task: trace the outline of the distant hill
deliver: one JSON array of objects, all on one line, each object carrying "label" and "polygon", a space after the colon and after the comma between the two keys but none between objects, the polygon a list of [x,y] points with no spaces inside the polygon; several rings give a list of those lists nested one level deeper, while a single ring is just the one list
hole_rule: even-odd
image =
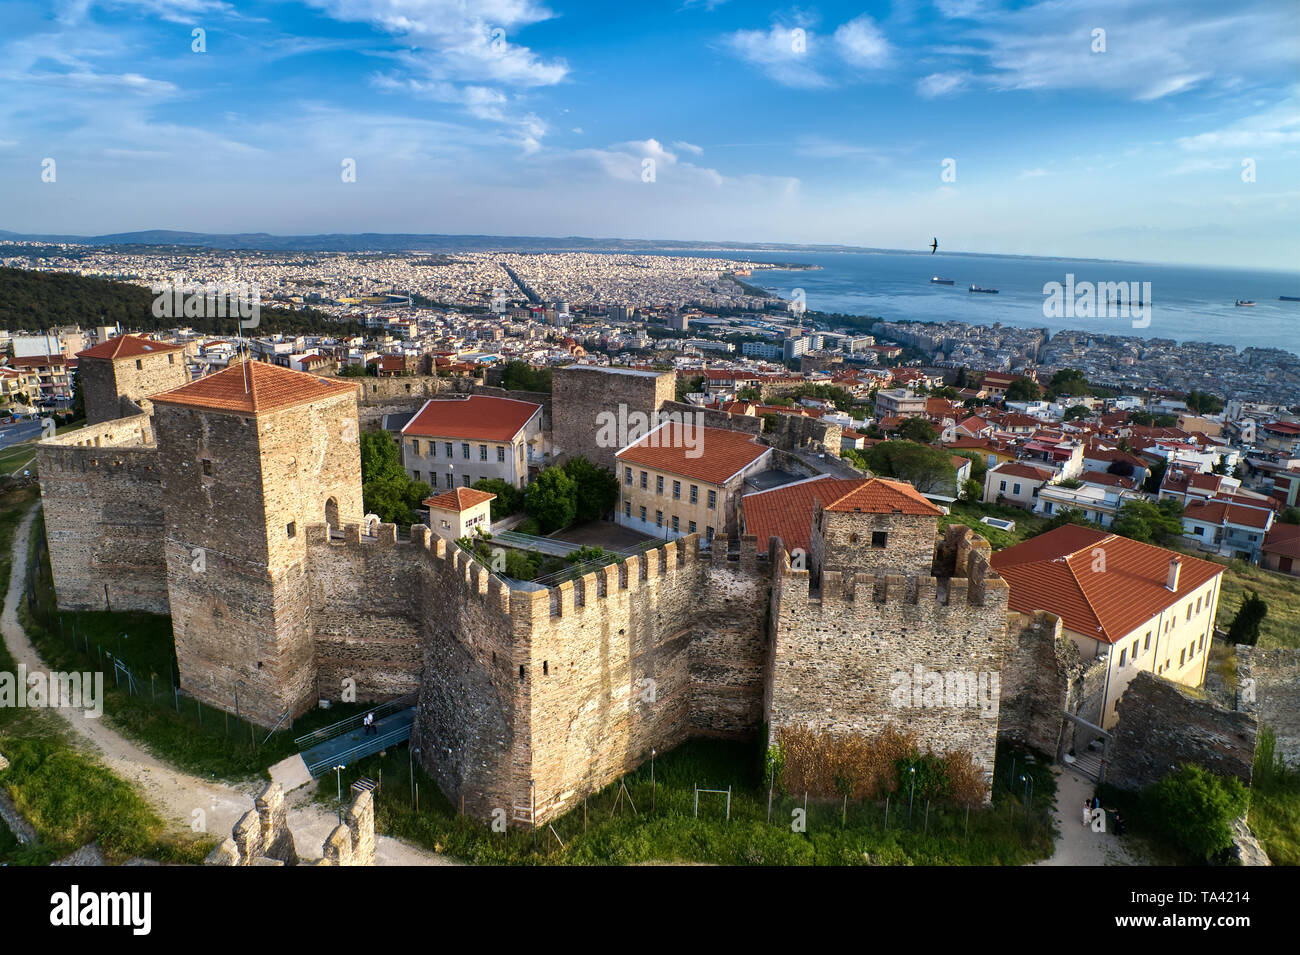
[{"label": "distant hill", "polygon": [[[22,330],[35,331],[62,325],[94,326],[120,324],[125,331],[164,331],[185,323],[206,334],[231,335],[238,331],[234,319],[180,320],[154,317],[152,310],[153,296],[147,288],[127,283],[56,272],[40,272],[22,269],[0,268],[0,327],[12,331]],[[262,306],[257,334],[360,334],[362,328],[354,323],[339,323],[324,313],[311,309],[294,310]]]}]

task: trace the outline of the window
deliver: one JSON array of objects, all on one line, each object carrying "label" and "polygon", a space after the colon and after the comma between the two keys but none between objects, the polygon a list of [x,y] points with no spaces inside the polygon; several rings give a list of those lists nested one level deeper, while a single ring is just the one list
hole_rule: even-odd
[{"label": "window", "polygon": [[446,458],[450,459],[454,457],[453,444],[450,442],[444,442]]},{"label": "window", "polygon": [[1145,636],[1143,648],[1144,652],[1150,649],[1151,638],[1152,634],[1151,631],[1148,631]]},{"label": "window", "polygon": [[421,472],[418,470],[413,470],[413,476],[414,480],[418,482],[421,480]]},{"label": "window", "polygon": [[488,461],[488,449],[486,445],[480,445],[479,450],[479,461]]},{"label": "window", "polygon": [[690,498],[689,496],[690,503],[694,504],[698,503],[698,486],[692,484],[690,487]]},{"label": "window", "polygon": [[291,521],[286,526],[287,537],[291,539],[296,538],[296,522]]},{"label": "window", "polygon": [[1189,601],[1187,608],[1185,620],[1190,621],[1192,613],[1192,606]]},{"label": "window", "polygon": [[656,524],[659,528],[663,526],[663,512],[660,510],[656,510]]},{"label": "window", "polygon": [[463,486],[469,487],[471,483],[469,474],[464,474],[466,475],[462,475],[462,480]]},{"label": "window", "polygon": [[1126,663],[1127,650],[1122,649],[1119,659],[1118,664],[1120,668],[1124,667]]},{"label": "window", "polygon": [[714,537],[714,530],[713,526],[706,526],[706,539],[711,542]]},{"label": "window", "polygon": [[645,521],[647,517],[647,513],[646,508],[643,506],[639,508],[639,512],[640,520]]},{"label": "window", "polygon": [[641,470],[640,475],[640,488],[643,490],[647,489],[648,485],[647,472]]},{"label": "window", "polygon": [[872,533],[872,548],[885,548],[887,545],[888,532],[876,531]]},{"label": "window", "polygon": [[506,459],[505,446],[498,446],[496,450],[498,463],[504,463]]},{"label": "window", "polygon": [[1184,666],[1186,651],[1180,651],[1180,667]]},{"label": "window", "polygon": [[213,473],[213,465],[211,459],[205,459],[202,460],[202,473],[206,476],[211,476]]},{"label": "window", "polygon": [[1017,482],[1013,486],[1013,494],[1018,495],[1021,493],[1021,484]]},{"label": "window", "polygon": [[633,483],[633,478],[632,471],[630,467],[625,467],[625,484],[630,487]]},{"label": "window", "polygon": [[1131,650],[1131,654],[1130,654],[1133,659],[1136,659],[1138,655],[1138,641],[1134,640],[1132,644]]},{"label": "window", "polygon": [[1007,488],[1007,485],[1005,481],[1000,481],[1000,491],[1005,492]]},{"label": "window", "polygon": [[710,489],[707,493],[707,509],[716,509],[716,492]]},{"label": "window", "polygon": [[143,365],[142,364],[142,360],[138,359],[135,362],[137,370],[142,370]]},{"label": "window", "polygon": [[679,532],[679,518],[676,516],[672,516],[672,528],[674,532]]},{"label": "window", "polygon": [[1204,536],[1204,528],[1199,526],[1195,526],[1192,533],[1196,536]]},{"label": "window", "polygon": [[697,529],[697,525],[695,521],[690,521],[688,527],[688,533],[696,533]]},{"label": "window", "polygon": [[175,357],[174,354],[168,356],[169,360],[169,364],[174,365],[175,361]]},{"label": "window", "polygon": [[466,460],[470,459],[470,447],[469,443],[464,443],[464,441],[461,445],[462,449],[462,458]]},{"label": "window", "polygon": [[681,481],[673,480],[673,491],[672,496],[674,500],[680,500],[681,485]]},{"label": "window", "polygon": [[630,502],[625,502],[624,511],[626,517],[631,518],[631,506]]},{"label": "window", "polygon": [[442,520],[440,525],[444,528],[450,528],[450,523],[446,520]]},{"label": "window", "polygon": [[430,482],[431,488],[437,489],[438,485],[438,474],[435,472],[430,472]]},{"label": "window", "polygon": [[656,477],[656,493],[661,496],[664,492],[664,479],[662,475]]}]

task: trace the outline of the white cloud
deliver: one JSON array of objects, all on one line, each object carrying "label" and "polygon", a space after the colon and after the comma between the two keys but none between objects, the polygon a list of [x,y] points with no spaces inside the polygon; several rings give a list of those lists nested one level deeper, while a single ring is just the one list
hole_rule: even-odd
[{"label": "white cloud", "polygon": [[672,143],[674,148],[697,155],[702,154],[703,148],[697,145],[687,142],[678,140]]},{"label": "white cloud", "polygon": [[926,98],[933,98],[962,90],[966,87],[971,77],[970,73],[962,72],[950,72],[946,73],[934,73],[920,79],[917,84],[917,93]]},{"label": "white cloud", "polygon": [[853,66],[875,69],[884,68],[891,61],[892,47],[870,16],[862,15],[839,26],[833,36],[836,47],[841,57]]},{"label": "white cloud", "polygon": [[816,37],[803,27],[789,27],[774,25],[768,30],[739,30],[724,37],[724,43],[732,53],[760,69],[773,80],[783,85],[798,88],[816,88],[829,86],[829,81],[813,66]]}]

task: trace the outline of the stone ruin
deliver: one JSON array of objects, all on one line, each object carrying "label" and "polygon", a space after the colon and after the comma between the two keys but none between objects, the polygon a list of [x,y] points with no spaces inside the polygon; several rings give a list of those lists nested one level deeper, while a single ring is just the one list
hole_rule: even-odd
[{"label": "stone ruin", "polygon": [[283,790],[279,783],[270,783],[256,800],[254,809],[245,814],[233,828],[231,836],[223,840],[205,861],[204,865],[227,866],[286,866],[301,865],[336,866],[372,866],[376,863],[373,795],[367,791],[358,792],[344,814],[344,823],[337,826],[322,845],[322,858],[306,860],[299,857],[292,832],[289,828]]}]

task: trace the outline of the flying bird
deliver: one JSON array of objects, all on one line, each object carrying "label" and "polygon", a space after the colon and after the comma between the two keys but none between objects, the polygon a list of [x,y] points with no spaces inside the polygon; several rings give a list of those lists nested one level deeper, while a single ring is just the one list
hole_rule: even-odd
[{"label": "flying bird", "polygon": [[932,256],[936,252],[938,245],[937,237],[934,237],[930,247]]}]

